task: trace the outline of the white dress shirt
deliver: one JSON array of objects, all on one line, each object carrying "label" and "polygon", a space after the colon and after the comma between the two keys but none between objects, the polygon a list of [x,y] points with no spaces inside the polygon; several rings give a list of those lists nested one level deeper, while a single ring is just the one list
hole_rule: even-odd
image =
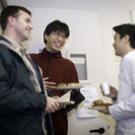
[{"label": "white dress shirt", "polygon": [[123,57],[121,63],[120,68],[120,72],[119,76],[120,84],[118,95],[118,99],[117,103],[109,107],[109,111],[113,118],[117,121],[116,130],[116,135],[135,135],[135,50],[134,50],[130,52]]}]

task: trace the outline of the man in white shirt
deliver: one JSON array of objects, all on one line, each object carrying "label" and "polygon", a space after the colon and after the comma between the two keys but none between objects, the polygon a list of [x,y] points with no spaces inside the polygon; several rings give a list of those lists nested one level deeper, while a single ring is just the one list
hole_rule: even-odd
[{"label": "man in white shirt", "polygon": [[117,91],[114,87],[109,87],[111,88],[111,92],[110,96],[116,99],[117,97],[117,102],[111,106],[101,109],[100,111],[104,113],[109,114],[116,120],[116,135],[135,135],[135,25],[131,24],[121,24],[123,25],[116,26],[112,29],[115,31],[113,47],[114,47],[116,55],[121,57],[122,58],[120,66],[119,82],[120,84],[118,94]]}]

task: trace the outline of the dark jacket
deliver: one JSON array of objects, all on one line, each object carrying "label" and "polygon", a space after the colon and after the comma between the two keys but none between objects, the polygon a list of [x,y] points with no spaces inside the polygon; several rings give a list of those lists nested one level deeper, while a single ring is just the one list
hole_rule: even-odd
[{"label": "dark jacket", "polygon": [[[63,57],[62,58],[61,52],[54,53],[48,52],[46,49],[42,49],[44,50],[38,54],[31,54],[32,57],[35,62],[42,68],[43,72],[43,76],[45,77],[49,76],[49,80],[47,81],[56,82],[56,84],[63,83],[67,83],[65,84],[76,82],[74,83],[78,83],[79,81],[77,71],[73,62]],[[75,101],[75,104],[73,105],[68,106],[64,109],[60,109],[59,111],[55,111],[54,113],[51,113],[53,124],[54,130],[54,134],[57,135],[67,135],[68,128],[67,113],[69,111],[78,105],[84,98],[82,94],[81,94],[79,90],[72,90],[71,95],[71,100]],[[48,90],[48,94],[50,94],[50,96],[61,96],[68,91],[56,90]]]},{"label": "dark jacket", "polygon": [[[28,70],[20,57],[14,52],[10,50],[6,47],[0,44],[0,134],[3,135],[43,135],[41,124],[43,112],[45,110],[46,102],[45,93],[44,95],[43,88],[41,93],[36,93],[34,89],[34,87],[30,79],[30,74]],[[41,76],[40,76],[38,68],[34,65],[34,67],[36,70],[40,84],[41,85],[42,85]],[[2,37],[0,37],[0,41],[3,40],[4,42],[8,42],[7,40]]]}]

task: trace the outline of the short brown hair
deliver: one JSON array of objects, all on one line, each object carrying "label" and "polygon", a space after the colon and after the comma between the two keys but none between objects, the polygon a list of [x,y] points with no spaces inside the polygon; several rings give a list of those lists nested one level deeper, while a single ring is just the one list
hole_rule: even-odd
[{"label": "short brown hair", "polygon": [[7,20],[9,16],[16,16],[19,11],[21,10],[29,14],[30,16],[31,14],[31,12],[27,9],[26,8],[21,6],[17,6],[11,5],[12,6],[8,6],[2,10],[0,18],[0,22],[2,30],[4,31],[7,25]]}]

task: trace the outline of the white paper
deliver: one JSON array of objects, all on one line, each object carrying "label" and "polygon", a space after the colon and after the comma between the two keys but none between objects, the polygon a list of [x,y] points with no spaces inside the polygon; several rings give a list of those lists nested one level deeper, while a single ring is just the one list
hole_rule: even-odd
[{"label": "white paper", "polygon": [[80,89],[80,90],[82,94],[83,94],[85,98],[84,103],[86,106],[88,103],[89,107],[93,102],[93,101],[98,99],[98,95],[99,95],[96,87],[92,86],[86,86]]},{"label": "white paper", "polygon": [[92,117],[90,118],[97,117],[98,117],[98,111],[96,110],[85,107],[80,107],[82,108],[77,109],[77,117],[80,118],[89,118]]},{"label": "white paper", "polygon": [[69,102],[70,101],[70,97],[71,91],[70,91],[66,93],[58,99],[60,100],[58,101],[63,102],[61,101],[65,102]]},{"label": "white paper", "polygon": [[70,101],[71,91],[70,91],[66,93],[58,99],[59,101],[59,103],[64,104],[71,105],[69,104],[74,104],[75,102],[74,101]]},{"label": "white paper", "polygon": [[80,118],[85,118],[94,117],[98,117],[98,111],[93,109],[91,109],[91,108],[93,101],[98,99],[98,92],[96,88],[97,87],[88,86],[86,86],[80,89],[80,90],[83,95],[84,95],[85,99],[78,107],[77,110],[77,117]]}]

